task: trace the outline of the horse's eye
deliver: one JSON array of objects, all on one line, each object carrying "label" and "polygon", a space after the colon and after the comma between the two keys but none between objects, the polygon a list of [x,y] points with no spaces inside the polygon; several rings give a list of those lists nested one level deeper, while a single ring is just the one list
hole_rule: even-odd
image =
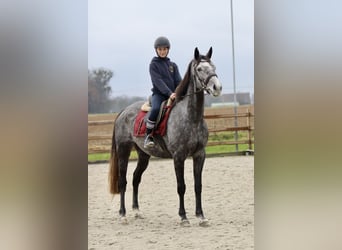
[{"label": "horse's eye", "polygon": [[197,69],[198,72],[202,71],[202,68],[200,67],[198,68]]}]

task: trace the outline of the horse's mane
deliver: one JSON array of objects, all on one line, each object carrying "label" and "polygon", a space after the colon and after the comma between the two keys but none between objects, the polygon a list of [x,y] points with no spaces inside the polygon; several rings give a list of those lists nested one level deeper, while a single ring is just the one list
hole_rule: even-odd
[{"label": "horse's mane", "polygon": [[182,100],[187,91],[189,85],[191,72],[191,65],[193,61],[191,61],[188,66],[187,71],[184,76],[182,80],[177,87],[175,91],[176,95],[176,102]]}]

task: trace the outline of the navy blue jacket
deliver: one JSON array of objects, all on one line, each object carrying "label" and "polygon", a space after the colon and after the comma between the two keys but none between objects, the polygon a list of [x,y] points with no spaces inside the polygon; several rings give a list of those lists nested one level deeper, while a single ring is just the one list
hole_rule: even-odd
[{"label": "navy blue jacket", "polygon": [[168,98],[175,90],[178,85],[182,79],[181,78],[177,65],[173,61],[172,63],[168,57],[162,58],[158,57],[154,57],[151,62],[149,70],[153,86],[152,90],[153,94],[157,94],[162,95]]}]

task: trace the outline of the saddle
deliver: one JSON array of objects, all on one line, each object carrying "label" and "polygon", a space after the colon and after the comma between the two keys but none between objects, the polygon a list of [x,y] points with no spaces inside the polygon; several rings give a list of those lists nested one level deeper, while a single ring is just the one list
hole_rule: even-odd
[{"label": "saddle", "polygon": [[[156,122],[155,128],[153,132],[154,135],[157,134],[162,136],[166,134],[166,130],[167,122],[170,112],[173,107],[174,102],[170,99],[168,99],[161,104]],[[148,112],[150,112],[151,108],[151,98],[149,98],[148,101],[143,104],[140,111],[138,112],[134,125],[134,131],[133,135],[137,137],[141,137],[145,136],[146,130],[146,121]]]}]

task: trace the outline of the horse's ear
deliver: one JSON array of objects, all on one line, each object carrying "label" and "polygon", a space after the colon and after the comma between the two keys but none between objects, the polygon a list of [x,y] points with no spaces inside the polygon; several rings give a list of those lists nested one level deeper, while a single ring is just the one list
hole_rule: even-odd
[{"label": "horse's ear", "polygon": [[210,47],[210,48],[206,56],[206,57],[210,59],[212,55],[212,47]]},{"label": "horse's ear", "polygon": [[200,55],[199,52],[198,48],[196,46],[194,53],[194,57],[197,61],[198,60]]}]

